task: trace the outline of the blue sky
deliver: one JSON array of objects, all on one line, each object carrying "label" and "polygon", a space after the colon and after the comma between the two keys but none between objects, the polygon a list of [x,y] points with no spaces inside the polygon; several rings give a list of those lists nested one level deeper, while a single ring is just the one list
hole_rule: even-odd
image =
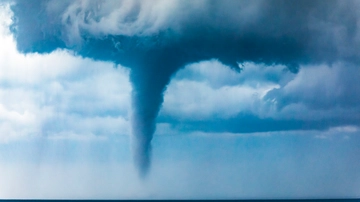
[{"label": "blue sky", "polygon": [[[338,8],[337,13],[348,13],[343,19],[328,14],[338,6],[338,1],[332,2],[322,15],[303,13],[289,21],[274,19],[280,31],[274,31],[271,26],[259,24],[261,10],[268,15],[278,10],[286,17],[293,7],[277,1],[278,7],[272,7],[261,1],[255,3],[228,1],[224,3],[205,1],[184,2],[176,1],[158,1],[154,3],[122,1],[116,3],[80,1],[60,3],[55,1],[43,2],[17,1],[0,3],[0,176],[0,198],[305,198],[360,197],[360,162],[358,157],[360,146],[359,114],[360,110],[359,73],[357,57],[360,40],[357,28],[350,30],[348,22],[359,22],[357,16],[348,6],[360,6],[356,1]],[[321,7],[321,1],[316,4],[305,5],[316,11]],[[145,178],[138,177],[143,168],[147,173]],[[150,166],[146,167],[146,156],[150,153]],[[242,53],[244,58],[237,58],[233,53]],[[244,9],[237,15],[235,8]],[[240,43],[249,50],[238,48]],[[211,10],[215,16],[206,17]],[[306,33],[312,39],[297,33]],[[300,26],[293,26],[292,22],[298,22]],[[198,38],[197,32],[206,36]],[[209,27],[209,33],[202,27]],[[212,41],[219,38],[219,43]]]}]

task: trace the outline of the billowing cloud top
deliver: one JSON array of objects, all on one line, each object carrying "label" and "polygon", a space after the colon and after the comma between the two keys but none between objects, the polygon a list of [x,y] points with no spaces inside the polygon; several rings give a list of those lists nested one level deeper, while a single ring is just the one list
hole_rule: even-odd
[{"label": "billowing cloud top", "polygon": [[23,1],[19,0],[13,8],[16,21],[13,28],[17,38],[19,49],[26,52],[30,51],[47,52],[60,47],[75,48],[82,55],[125,63],[126,67],[135,62],[128,57],[146,57],[150,52],[152,57],[162,57],[169,50],[175,59],[179,60],[183,63],[212,58],[217,58],[226,63],[236,65],[235,61],[250,60],[260,62],[283,63],[295,68],[299,63],[318,62],[332,62],[336,60],[358,60],[360,38],[358,24],[359,15],[357,11],[360,4],[356,1],[299,1],[293,2],[280,0],[260,1],[235,1],[231,0],[219,1],[208,0],[182,1],[177,0],[139,1],[40,1]]}]

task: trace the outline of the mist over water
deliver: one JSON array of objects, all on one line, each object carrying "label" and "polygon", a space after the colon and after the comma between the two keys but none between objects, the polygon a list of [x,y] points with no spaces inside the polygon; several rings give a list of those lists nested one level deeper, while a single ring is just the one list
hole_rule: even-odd
[{"label": "mist over water", "polygon": [[[145,181],[138,177],[131,162],[131,154],[126,152],[130,145],[127,138],[106,141],[102,143],[92,143],[68,141],[60,142],[44,142],[42,159],[36,163],[22,160],[30,157],[39,146],[28,142],[20,144],[10,149],[1,148],[0,185],[0,197],[5,198],[30,198],[89,199],[93,198],[116,199],[204,199],[231,198],[235,199],[270,198],[321,198],[325,195],[332,198],[351,197],[359,197],[359,162],[356,155],[359,151],[357,135],[351,136],[351,140],[344,140],[341,134],[331,140],[315,139],[307,136],[297,137],[290,133],[267,136],[236,135],[225,137],[221,137],[215,134],[211,135],[197,134],[185,134],[181,136],[154,136],[153,143],[154,147],[153,166]],[[63,150],[71,150],[74,144],[78,149],[64,155]],[[62,155],[62,160],[55,161],[50,159],[58,159]],[[100,151],[103,155],[93,156]],[[5,157],[12,153],[12,158]],[[225,145],[220,147],[215,145]]]}]

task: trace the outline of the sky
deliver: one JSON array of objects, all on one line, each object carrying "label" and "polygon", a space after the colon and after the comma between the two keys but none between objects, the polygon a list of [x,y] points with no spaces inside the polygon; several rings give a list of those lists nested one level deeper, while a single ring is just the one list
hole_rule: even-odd
[{"label": "sky", "polygon": [[0,198],[100,199],[191,199],[342,198],[360,197],[360,97],[359,78],[360,17],[357,11],[360,6],[359,1],[299,1],[295,3],[279,0],[261,1],[209,0],[105,1],[5,0],[0,2]]}]

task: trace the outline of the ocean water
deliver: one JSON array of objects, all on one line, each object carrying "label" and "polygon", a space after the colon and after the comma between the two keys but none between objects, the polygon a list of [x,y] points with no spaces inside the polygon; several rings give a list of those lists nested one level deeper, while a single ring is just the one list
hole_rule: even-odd
[{"label": "ocean water", "polygon": [[360,194],[360,164],[358,156],[360,150],[358,134],[335,135],[326,137],[316,136],[317,132],[310,132],[302,134],[285,132],[283,133],[239,134],[214,134],[196,133],[177,135],[155,135],[152,144],[152,166],[148,176],[144,179],[139,178],[132,162],[128,136],[122,136],[99,140],[43,139],[36,139],[4,143],[0,147],[0,198],[41,199],[333,199],[358,198]]}]

